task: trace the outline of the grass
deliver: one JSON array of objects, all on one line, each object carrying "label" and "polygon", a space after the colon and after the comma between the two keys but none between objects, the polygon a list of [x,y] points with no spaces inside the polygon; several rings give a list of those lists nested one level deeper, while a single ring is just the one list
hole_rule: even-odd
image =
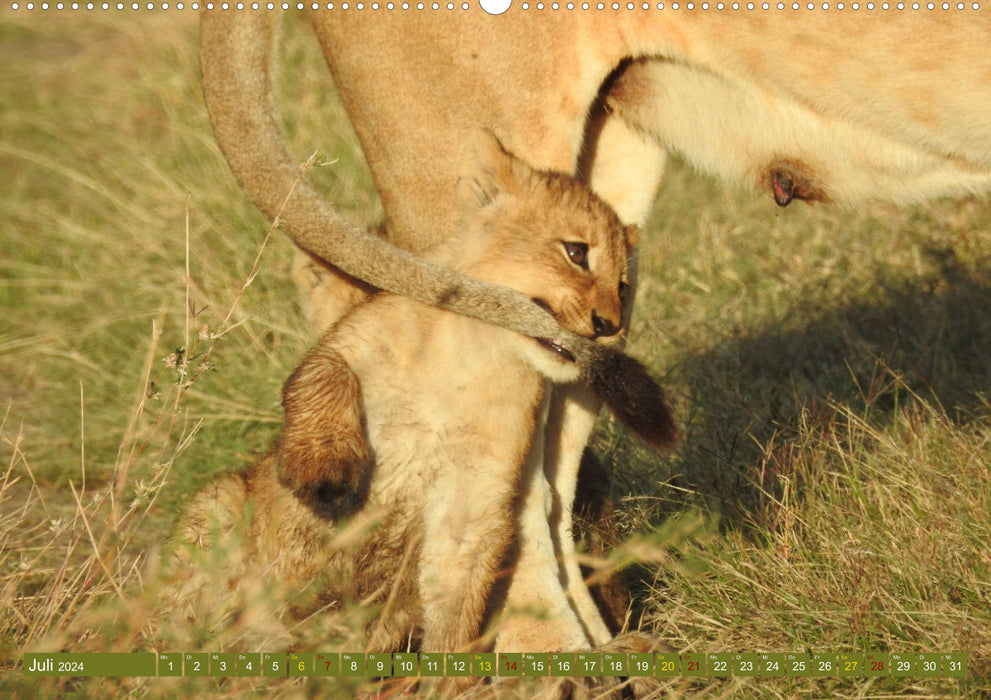
[{"label": "grass", "polygon": [[[901,210],[877,206],[854,211],[789,206],[722,187],[674,163],[641,246],[641,279],[631,352],[649,362],[673,394],[687,440],[673,457],[652,456],[604,419],[593,448],[610,467],[628,554],[640,560],[626,571],[643,611],[642,628],[678,651],[968,651],[968,679],[673,680],[652,689],[657,697],[970,697],[991,693],[991,366],[991,208],[986,200],[958,200]],[[161,620],[155,597],[170,575],[159,556],[178,506],[214,475],[242,467],[265,449],[280,426],[279,387],[310,341],[289,277],[290,245],[277,234],[262,248],[266,224],[239,193],[214,144],[200,99],[194,14],[32,14],[0,13],[0,38],[9,57],[0,70],[0,161],[7,189],[0,203],[0,461],[0,689],[19,698],[39,695],[316,694],[329,683],[118,679],[31,682],[17,667],[23,651],[195,650],[210,647],[213,629]],[[295,25],[286,30],[283,97],[294,105],[289,135],[301,160],[316,150],[339,160],[312,175],[336,203],[365,220],[376,220],[380,209],[358,149],[310,37]],[[320,615],[297,629],[300,648],[323,649],[331,638],[346,648],[365,611],[354,609]]]}]

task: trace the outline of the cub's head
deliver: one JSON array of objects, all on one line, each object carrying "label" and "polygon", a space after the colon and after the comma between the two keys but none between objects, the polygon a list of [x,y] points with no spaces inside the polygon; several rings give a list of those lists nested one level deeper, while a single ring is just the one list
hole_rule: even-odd
[{"label": "cub's head", "polygon": [[[563,327],[577,334],[606,343],[616,342],[623,331],[623,311],[629,284],[627,257],[639,234],[636,227],[622,225],[613,210],[576,179],[562,174],[537,171],[507,151],[492,134],[486,131],[477,138],[475,162],[457,184],[466,232],[462,251],[462,271],[477,278],[511,287],[528,295],[537,304],[550,312]],[[543,372],[549,364],[557,370],[547,375],[559,381],[573,381],[574,365],[567,352],[548,341],[528,340]]]}]

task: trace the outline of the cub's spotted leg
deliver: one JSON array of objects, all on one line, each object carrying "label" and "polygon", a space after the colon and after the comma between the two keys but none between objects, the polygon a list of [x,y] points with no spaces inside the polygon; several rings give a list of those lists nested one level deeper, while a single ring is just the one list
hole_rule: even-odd
[{"label": "cub's spotted leg", "polygon": [[360,382],[344,358],[328,343],[319,343],[304,359],[287,381],[283,389],[284,427],[278,443],[278,477],[280,482],[306,501],[337,505],[343,512],[359,506],[370,463],[364,431]]}]

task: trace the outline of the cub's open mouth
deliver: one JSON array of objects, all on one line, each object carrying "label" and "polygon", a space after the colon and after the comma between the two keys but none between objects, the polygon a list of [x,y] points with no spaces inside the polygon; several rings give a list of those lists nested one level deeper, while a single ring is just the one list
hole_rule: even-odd
[{"label": "cub's open mouth", "polygon": [[[543,338],[534,338],[540,345],[562,357],[565,361],[574,363],[576,360],[575,356],[568,350],[550,339],[541,337]],[[550,304],[543,299],[534,296],[531,301],[551,315],[556,318],[556,316]]]},{"label": "cub's open mouth", "polygon": [[536,338],[535,340],[542,346],[562,357],[565,360],[569,362],[575,362],[576,358],[570,351],[548,338]]}]

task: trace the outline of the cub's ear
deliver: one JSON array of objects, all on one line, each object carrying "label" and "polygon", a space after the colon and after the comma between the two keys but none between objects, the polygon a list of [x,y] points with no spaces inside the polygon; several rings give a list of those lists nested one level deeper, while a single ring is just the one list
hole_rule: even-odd
[{"label": "cub's ear", "polygon": [[494,203],[499,191],[484,187],[485,183],[474,177],[468,176],[461,176],[456,183],[456,190],[457,200],[463,212],[470,212],[488,207]]},{"label": "cub's ear", "polygon": [[457,184],[459,203],[466,208],[484,208],[494,203],[502,196],[519,193],[521,184],[532,174],[531,168],[508,151],[490,130],[480,129],[475,132],[467,160],[462,169],[462,175]]}]

